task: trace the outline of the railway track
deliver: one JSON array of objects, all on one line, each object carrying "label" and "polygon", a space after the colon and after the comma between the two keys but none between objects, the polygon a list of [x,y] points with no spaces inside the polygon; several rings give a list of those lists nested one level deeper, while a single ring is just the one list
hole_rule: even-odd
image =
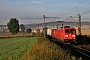
[{"label": "railway track", "polygon": [[89,58],[89,60],[90,60],[90,51],[81,47],[73,45],[71,45],[74,49],[74,50],[78,52],[84,57]]},{"label": "railway track", "polygon": [[[90,60],[90,51],[82,47],[79,47],[84,43],[77,42],[79,43],[71,44],[64,44],[61,42],[57,42],[53,41],[61,47],[67,50],[68,49],[74,51],[70,54],[75,54],[75,56],[79,57],[77,56],[82,57],[83,60]],[[52,39],[51,39],[52,41],[54,40]],[[86,42],[85,45],[87,45]]]}]

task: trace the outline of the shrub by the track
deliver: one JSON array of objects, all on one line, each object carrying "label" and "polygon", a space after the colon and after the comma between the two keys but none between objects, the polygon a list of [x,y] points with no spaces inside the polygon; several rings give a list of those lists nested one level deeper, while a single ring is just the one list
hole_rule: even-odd
[{"label": "shrub by the track", "polygon": [[59,46],[54,43],[49,41],[48,39],[39,37],[38,40],[38,42],[34,45],[32,46],[30,50],[28,50],[26,54],[20,59],[23,60],[72,60],[72,57],[71,59],[70,54],[67,53],[67,52],[60,48],[60,46]]}]

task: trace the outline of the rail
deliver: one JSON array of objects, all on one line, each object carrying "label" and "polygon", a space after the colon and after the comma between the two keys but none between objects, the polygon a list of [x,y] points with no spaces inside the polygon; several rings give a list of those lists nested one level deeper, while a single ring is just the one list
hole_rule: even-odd
[{"label": "rail", "polygon": [[77,45],[78,46],[74,45],[70,45],[73,46],[71,47],[75,49],[74,50],[78,52],[87,57],[90,58],[90,51],[82,47],[80,47]]}]

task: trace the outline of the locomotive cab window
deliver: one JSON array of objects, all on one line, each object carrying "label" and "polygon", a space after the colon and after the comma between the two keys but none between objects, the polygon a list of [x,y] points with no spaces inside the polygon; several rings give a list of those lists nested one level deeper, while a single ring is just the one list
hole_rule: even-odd
[{"label": "locomotive cab window", "polygon": [[65,30],[65,33],[69,33],[69,30]]},{"label": "locomotive cab window", "polygon": [[65,33],[75,33],[75,30],[71,30],[67,29],[66,31],[65,29]]},{"label": "locomotive cab window", "polygon": [[75,33],[75,30],[70,30],[70,33]]}]

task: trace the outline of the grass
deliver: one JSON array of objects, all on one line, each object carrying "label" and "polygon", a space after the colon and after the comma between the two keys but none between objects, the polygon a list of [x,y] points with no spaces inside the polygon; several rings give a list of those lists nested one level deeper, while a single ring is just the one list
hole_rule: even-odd
[{"label": "grass", "polygon": [[86,29],[88,30],[81,30],[82,34],[85,35],[90,35],[90,29]]},{"label": "grass", "polygon": [[[90,29],[85,29],[87,30],[81,30],[82,35],[90,35]],[[78,30],[76,30],[77,36],[78,34]]]},{"label": "grass", "polygon": [[22,56],[23,56],[28,49],[30,49],[30,48],[33,44],[37,42],[37,37],[26,37],[28,38],[22,37],[18,37],[14,38],[8,38],[0,39],[0,60],[17,60]]},{"label": "grass", "polygon": [[[0,38],[0,60],[73,60],[72,56],[70,56],[70,54],[65,51],[53,42],[50,41],[46,38],[40,37],[44,35],[43,34],[39,34],[41,35],[36,35],[32,37],[27,37],[27,35],[26,35],[22,37],[8,38],[9,37],[5,38]],[[36,36],[38,37],[35,37]],[[75,60],[75,57],[74,58]]]},{"label": "grass", "polygon": [[[40,38],[42,37],[38,38],[38,42],[34,45],[32,46],[30,50],[28,50],[26,54],[25,53],[21,59],[22,60],[73,60],[69,53],[68,54],[66,50],[65,52],[62,48],[59,48],[61,47],[57,45],[53,42],[50,42],[48,39],[44,38]],[[75,58],[74,57],[74,59],[75,59]]]}]

